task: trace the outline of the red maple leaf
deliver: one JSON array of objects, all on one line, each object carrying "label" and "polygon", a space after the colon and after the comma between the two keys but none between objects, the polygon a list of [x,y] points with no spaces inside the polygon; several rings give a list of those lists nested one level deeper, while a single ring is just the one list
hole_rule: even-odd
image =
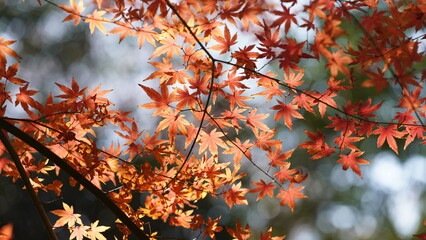
[{"label": "red maple leaf", "polygon": [[397,125],[393,124],[389,124],[389,125],[385,127],[381,126],[373,132],[373,134],[377,134],[379,135],[377,143],[377,147],[381,147],[384,143],[386,141],[391,149],[396,153],[398,154],[398,148],[396,143],[395,138],[402,138],[404,135],[404,133],[400,132],[397,131]]},{"label": "red maple leaf", "polygon": [[312,155],[310,159],[317,159],[331,155],[334,151],[333,149],[329,148],[328,144],[325,143],[325,137],[318,129],[317,134],[306,130],[305,132],[312,141],[306,142],[304,142],[298,146],[302,148],[308,149],[308,154]]},{"label": "red maple leaf", "polygon": [[342,167],[343,170],[347,170],[349,167],[358,175],[362,178],[362,176],[360,168],[358,165],[359,164],[371,164],[367,160],[359,158],[364,152],[358,151],[354,151],[354,150],[348,155],[339,155],[341,158],[336,162],[342,164],[343,164]]},{"label": "red maple leaf", "polygon": [[298,107],[296,105],[292,104],[286,104],[278,100],[276,101],[280,104],[272,107],[270,108],[274,110],[280,110],[275,114],[274,119],[274,120],[278,120],[283,117],[285,125],[291,130],[292,130],[292,117],[297,117],[295,118],[303,119],[303,116],[298,112],[294,109],[298,109]]}]

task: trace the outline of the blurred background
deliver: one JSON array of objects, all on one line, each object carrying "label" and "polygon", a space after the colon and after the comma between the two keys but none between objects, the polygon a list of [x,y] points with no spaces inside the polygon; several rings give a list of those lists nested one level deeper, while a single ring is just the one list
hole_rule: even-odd
[{"label": "blurred background", "polygon": [[[309,175],[304,193],[308,198],[298,202],[294,212],[279,205],[279,200],[267,197],[256,203],[254,195],[249,195],[250,206],[236,206],[230,211],[224,201],[207,198],[199,203],[199,212],[214,218],[222,215],[221,225],[234,224],[237,218],[242,219],[242,225],[249,224],[254,232],[266,231],[269,225],[274,228],[274,234],[286,234],[288,240],[302,240],[411,239],[413,234],[426,231],[421,225],[426,216],[426,147],[415,141],[403,152],[403,141],[398,142],[400,151],[398,156],[385,146],[377,150],[376,138],[365,140],[360,147],[366,152],[363,157],[372,163],[361,167],[364,178],[360,178],[350,170],[345,173],[337,163],[337,156],[314,161],[302,150],[296,150],[291,158],[292,166],[303,168]],[[35,1],[0,0],[0,37],[18,41],[11,47],[22,57],[18,76],[30,82],[30,88],[40,91],[37,99],[44,99],[51,91],[57,96],[58,90],[54,82],[69,85],[73,76],[83,86],[95,87],[101,83],[103,89],[114,89],[107,97],[122,111],[134,111],[133,117],[144,124],[145,130],[157,127],[157,122],[149,117],[137,106],[149,100],[137,85],[154,70],[147,64],[149,55],[145,51],[152,51],[152,47],[147,45],[139,50],[136,39],[128,38],[118,45],[118,36],[112,35],[106,36],[98,31],[91,35],[87,24],[81,23],[76,27],[70,22],[62,23],[65,13],[50,5],[38,6]],[[47,239],[46,233],[27,192],[23,190],[21,181],[12,184],[12,179],[0,176],[0,226],[12,222],[15,229],[15,239]],[[47,211],[62,208],[62,201],[74,206],[75,211],[83,216],[83,221],[90,222],[100,220],[100,225],[113,225],[114,217],[87,192],[70,188],[63,192],[62,200],[51,194],[40,193]],[[313,115],[305,116],[306,120],[296,122],[291,132],[279,122],[275,126],[284,145],[284,150],[292,149],[305,140],[304,129],[311,131],[328,125],[323,119]],[[316,89],[324,88],[326,73],[323,62],[306,61],[304,85]],[[388,121],[395,111],[398,89],[388,88],[382,92],[383,107],[378,114],[380,120]],[[152,221],[150,227],[160,235],[188,239],[194,237],[194,233],[170,227],[158,221]],[[117,139],[111,130],[97,132],[100,146],[108,146]],[[346,97],[352,99],[365,99],[375,94],[375,89],[362,89],[362,91],[350,91]],[[251,175],[244,180],[247,188],[249,182],[263,177],[246,161],[243,166]],[[344,24],[344,28],[349,34],[347,41],[356,41],[360,33],[355,25]],[[9,116],[26,117],[25,113],[8,106]],[[290,33],[295,38],[303,42],[310,35]],[[67,239],[67,230],[57,229],[59,239]],[[112,229],[107,231],[110,240],[117,231]],[[275,65],[270,65],[271,71],[278,71]],[[244,44],[244,39],[240,37],[239,44]],[[53,222],[58,218],[50,214]],[[266,162],[260,166],[268,167]],[[218,239],[228,239],[224,236]]]}]

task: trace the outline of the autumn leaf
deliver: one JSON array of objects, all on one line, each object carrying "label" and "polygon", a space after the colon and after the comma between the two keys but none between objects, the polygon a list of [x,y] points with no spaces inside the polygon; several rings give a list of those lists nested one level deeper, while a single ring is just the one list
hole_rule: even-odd
[{"label": "autumn leaf", "polygon": [[210,153],[214,155],[218,154],[218,146],[219,146],[226,149],[228,147],[227,146],[224,141],[220,138],[224,136],[222,132],[216,132],[216,129],[213,129],[213,130],[208,133],[207,133],[203,131],[201,132],[200,143],[199,153],[201,154],[203,152],[208,148]]},{"label": "autumn leaf", "polygon": [[63,5],[59,5],[57,6],[70,14],[62,20],[63,22],[67,21],[74,20],[74,26],[77,26],[81,20],[81,12],[83,12],[85,8],[84,8],[82,0],[79,0],[78,4],[74,1],[76,0],[70,0],[70,3],[71,7]]},{"label": "autumn leaf", "polygon": [[272,130],[264,123],[260,121],[268,117],[270,115],[268,114],[255,114],[257,113],[257,109],[254,109],[248,113],[248,116],[245,123],[253,129],[259,129],[267,132]]},{"label": "autumn leaf", "polygon": [[230,228],[231,227],[226,227],[228,233],[235,239],[242,240],[246,240],[252,235],[249,225],[247,225],[243,228],[241,225],[239,220],[237,220],[235,230]]},{"label": "autumn leaf", "polygon": [[371,164],[367,160],[359,158],[357,158],[364,154],[364,152],[363,152],[352,150],[352,152],[347,155],[338,155],[341,157],[337,162],[341,164],[342,164],[342,168],[343,170],[347,170],[349,167],[358,175],[362,178],[362,176],[360,168],[357,164]]},{"label": "autumn leaf", "polygon": [[329,147],[327,143],[325,143],[325,137],[318,129],[316,134],[312,132],[305,130],[306,133],[311,140],[312,141],[304,142],[298,146],[302,148],[308,149],[308,154],[312,155],[310,159],[317,159],[321,158],[326,157],[334,153],[334,150]]},{"label": "autumn leaf", "polygon": [[5,40],[2,36],[0,39],[0,67],[6,64],[6,55],[12,56],[13,57],[20,58],[20,56],[13,50],[9,47],[8,46],[16,42],[17,41]]},{"label": "autumn leaf", "polygon": [[210,49],[218,51],[220,50],[221,51],[220,54],[223,54],[229,51],[231,46],[236,44],[237,42],[237,34],[234,34],[231,39],[231,35],[228,27],[225,25],[224,33],[223,37],[221,36],[213,35],[213,39],[219,43],[219,44],[209,47]]},{"label": "autumn leaf", "polygon": [[93,14],[87,14],[87,18],[84,21],[89,23],[89,28],[92,35],[95,29],[97,29],[106,35],[107,31],[103,25],[103,24],[105,21],[106,20],[102,17],[106,12],[107,11],[102,11],[94,10]]},{"label": "autumn leaf", "polygon": [[272,237],[272,228],[273,227],[269,228],[267,232],[264,235],[262,231],[260,234],[260,240],[281,240],[285,239],[286,236],[276,237]]},{"label": "autumn leaf", "polygon": [[159,115],[161,113],[166,111],[171,110],[170,105],[171,103],[175,101],[174,93],[169,93],[169,91],[167,85],[163,85],[161,88],[161,94],[154,90],[153,88],[147,87],[141,84],[138,85],[145,91],[145,93],[155,102],[146,103],[138,106],[138,107],[150,109],[155,109],[155,110],[152,115],[153,116]]},{"label": "autumn leaf", "polygon": [[251,193],[255,193],[259,192],[257,199],[256,199],[257,201],[261,199],[266,195],[273,197],[273,190],[275,187],[275,186],[273,182],[265,183],[261,178],[260,182],[253,182],[254,185],[258,187],[250,190]]},{"label": "autumn leaf", "polygon": [[77,240],[83,240],[88,234],[87,229],[89,229],[89,227],[87,226],[75,226],[77,227],[72,227],[70,228],[71,232],[70,239],[71,240],[75,238]]},{"label": "autumn leaf", "polygon": [[281,146],[273,150],[269,151],[269,152],[266,156],[271,160],[268,164],[272,166],[273,167],[282,166],[286,164],[286,162],[285,161],[289,159],[294,151],[294,149],[290,150],[286,152],[282,153]]},{"label": "autumn leaf", "polygon": [[340,51],[330,53],[325,55],[326,58],[328,58],[328,62],[326,66],[327,69],[330,69],[330,72],[332,76],[337,76],[337,75],[339,71],[343,73],[344,75],[349,76],[350,76],[350,74],[349,70],[345,64],[348,64],[352,62],[351,58],[347,56],[342,56],[343,52],[342,50],[338,50]]},{"label": "autumn leaf", "polygon": [[398,154],[398,147],[396,143],[395,138],[402,138],[404,135],[404,133],[397,131],[398,127],[394,124],[388,124],[386,127],[380,126],[374,131],[373,130],[373,134],[375,134],[379,135],[377,142],[377,147],[381,147],[384,143],[386,141],[391,149],[396,153]]},{"label": "autumn leaf", "polygon": [[163,39],[162,39],[159,41],[162,45],[158,47],[157,46],[155,50],[152,54],[149,59],[160,56],[160,55],[165,54],[167,59],[171,59],[174,55],[179,55],[182,47],[181,45],[176,44],[176,40],[173,38],[167,35],[168,36]]},{"label": "autumn leaf", "polygon": [[65,203],[63,203],[63,206],[64,210],[56,210],[50,211],[54,214],[61,217],[55,223],[53,227],[58,228],[56,227],[61,227],[67,224],[68,228],[70,228],[76,226],[76,222],[77,223],[81,225],[83,224],[80,218],[81,215],[79,214],[74,213],[74,211],[73,206],[69,206]]},{"label": "autumn leaf", "polygon": [[297,87],[303,84],[305,82],[301,80],[304,75],[304,71],[302,69],[296,76],[295,72],[292,71],[288,74],[284,74],[284,82],[289,86],[293,88]]},{"label": "autumn leaf", "polygon": [[207,235],[214,240],[216,239],[215,234],[216,232],[220,232],[222,229],[222,227],[220,226],[218,226],[219,220],[220,222],[221,217],[219,217],[214,220],[213,220],[209,217],[206,224],[206,227],[203,232],[203,237],[206,237]]},{"label": "autumn leaf", "polygon": [[12,240],[13,238],[13,224],[10,223],[5,225],[0,228],[0,240]]},{"label": "autumn leaf", "polygon": [[291,211],[294,211],[294,208],[296,203],[296,199],[306,198],[308,197],[303,194],[299,192],[304,189],[304,186],[293,187],[295,183],[291,183],[288,188],[288,190],[282,189],[280,189],[280,193],[277,196],[277,198],[280,198],[280,205],[285,206],[283,205],[287,205],[290,207]]},{"label": "autumn leaf", "polygon": [[245,195],[248,191],[247,189],[243,188],[241,188],[241,182],[240,182],[236,184],[233,184],[231,188],[225,191],[222,195],[222,196],[225,200],[226,204],[231,208],[234,205],[238,204],[242,204],[247,205],[248,203],[246,197],[245,199]]},{"label": "autumn leaf", "polygon": [[283,117],[285,125],[291,130],[293,125],[292,121],[292,117],[297,117],[295,118],[303,119],[303,116],[298,112],[294,109],[298,109],[299,108],[295,105],[291,104],[286,104],[278,100],[277,101],[279,104],[272,107],[270,108],[274,110],[280,110],[274,115],[274,120],[278,120]]},{"label": "autumn leaf", "polygon": [[271,11],[271,13],[280,17],[272,23],[271,27],[282,26],[284,26],[284,32],[287,33],[290,29],[292,23],[297,24],[297,20],[294,14],[290,13],[290,8],[283,6],[282,5],[283,11]]},{"label": "autumn leaf", "polygon": [[100,233],[104,232],[110,228],[111,227],[102,226],[98,226],[99,221],[98,220],[93,223],[91,223],[91,225],[89,229],[87,231],[87,237],[91,239],[89,240],[106,240],[106,238]]}]

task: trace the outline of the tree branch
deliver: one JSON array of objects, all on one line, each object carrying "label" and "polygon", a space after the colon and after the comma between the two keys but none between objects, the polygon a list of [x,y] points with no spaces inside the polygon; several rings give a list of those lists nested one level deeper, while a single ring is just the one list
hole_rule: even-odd
[{"label": "tree branch", "polygon": [[134,234],[140,239],[145,240],[149,240],[149,237],[143,231],[102,191],[94,185],[87,179],[77,171],[69,165],[61,158],[54,153],[49,149],[39,142],[12,124],[1,118],[0,119],[0,128],[10,133],[38,151],[42,155],[49,159],[62,170],[66,172],[85,188],[93,194],[98,199],[108,208],[113,212],[116,217],[120,219],[123,224]]},{"label": "tree branch", "polygon": [[58,240],[53,230],[53,228],[45,211],[42,204],[38,198],[36,193],[24,168],[20,160],[18,155],[11,144],[4,132],[0,130],[0,139],[3,144],[7,150],[17,169],[23,181],[26,188],[29,193],[34,204],[41,218],[51,240]]}]

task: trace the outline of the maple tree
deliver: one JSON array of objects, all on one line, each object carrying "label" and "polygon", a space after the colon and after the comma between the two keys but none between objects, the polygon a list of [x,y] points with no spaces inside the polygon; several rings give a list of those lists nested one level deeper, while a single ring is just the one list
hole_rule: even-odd
[{"label": "maple tree", "polygon": [[[291,166],[293,151],[278,136],[277,125],[283,125],[291,132],[299,122],[315,117],[326,122],[326,129],[307,129],[305,139],[298,143],[297,150],[304,149],[311,159],[334,159],[345,170],[350,169],[362,178],[360,165],[367,164],[361,144],[365,139],[375,139],[378,148],[387,146],[397,154],[401,151],[398,142],[403,143],[405,149],[412,144],[426,145],[426,98],[422,87],[426,76],[426,70],[416,67],[424,61],[424,52],[419,48],[426,35],[419,35],[426,25],[425,4],[382,1],[333,1],[315,0],[301,4],[296,1],[225,1],[113,0],[70,1],[36,0],[40,5],[45,4],[65,13],[63,21],[77,25],[87,23],[90,33],[118,34],[120,42],[128,38],[136,38],[139,49],[148,43],[154,47],[149,59],[155,70],[138,86],[150,100],[136,106],[148,110],[158,122],[156,129],[143,129],[145,119],[132,119],[130,113],[116,109],[108,97],[112,92],[99,86],[92,89],[82,86],[72,77],[70,86],[56,83],[60,95],[49,94],[43,101],[37,98],[38,91],[31,88],[30,81],[17,77],[20,55],[12,49],[14,41],[0,37],[0,105],[1,174],[15,181],[22,179],[34,202],[52,239],[56,239],[54,228],[68,228],[71,239],[105,239],[104,232],[113,227],[118,227],[124,240],[133,234],[140,239],[161,239],[156,230],[149,227],[150,220],[162,220],[171,226],[189,229],[199,233],[198,238],[215,238],[219,232],[225,232],[235,239],[248,239],[252,234],[249,225],[242,226],[238,220],[234,227],[220,227],[220,217],[214,219],[197,214],[197,202],[209,196],[223,199],[229,207],[249,204],[247,194],[255,194],[258,200],[268,197],[277,198],[280,204],[294,210],[298,199],[305,198],[303,182],[309,177],[305,171]],[[60,197],[65,183],[58,180],[46,181],[45,177],[54,174],[58,176],[68,175],[71,186],[89,191],[117,217],[116,226],[103,226],[101,219],[88,224],[82,221],[78,212],[64,200],[63,208],[50,212],[60,217],[52,224],[37,196],[40,191],[53,192]],[[379,93],[390,88],[397,93],[394,113],[388,120],[378,115],[383,104],[377,94],[361,100],[349,98],[350,92],[372,87]],[[308,60],[323,61],[327,87],[315,89],[307,77],[304,65]],[[100,145],[96,142],[97,128],[106,128],[123,140],[122,144]],[[345,22],[355,23],[364,33],[353,43],[343,43],[340,38],[349,34],[340,26]],[[242,184],[248,174],[241,169],[244,162],[252,164],[264,177],[248,185]],[[300,41],[287,35],[293,29],[312,34],[312,40]],[[285,235],[272,237],[273,229],[269,228],[259,234],[260,239],[284,239]],[[13,107],[23,109],[27,118],[18,118],[8,113]],[[239,46],[241,36],[252,40],[253,45]],[[144,196],[141,203],[135,196]],[[327,131],[332,128],[332,137]]]}]

